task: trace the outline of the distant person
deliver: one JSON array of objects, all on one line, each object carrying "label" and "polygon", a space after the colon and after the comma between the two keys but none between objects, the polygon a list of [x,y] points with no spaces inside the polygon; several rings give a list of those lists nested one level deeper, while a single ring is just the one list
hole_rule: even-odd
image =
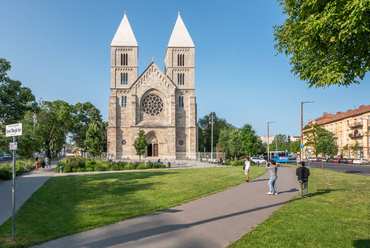
[{"label": "distant person", "polygon": [[276,161],[272,161],[271,164],[268,161],[266,164],[266,169],[269,170],[270,174],[270,179],[268,183],[269,187],[269,191],[270,190],[267,194],[272,195],[277,195],[276,183],[277,175],[277,169],[278,169],[276,165]]},{"label": "distant person", "polygon": [[246,182],[249,182],[249,174],[250,166],[250,162],[246,156],[245,158],[245,162],[244,169],[247,181],[246,179]]},{"label": "distant person", "polygon": [[35,163],[35,164],[36,169],[37,171],[40,166],[39,158],[37,157],[36,156]]},{"label": "distant person", "polygon": [[222,165],[223,163],[223,159],[221,157],[219,163],[220,164]]},{"label": "distant person", "polygon": [[[309,198],[308,195],[308,177],[310,176],[310,172],[308,168],[305,167],[305,162],[302,161],[298,163],[300,167],[296,169],[296,172],[297,178],[299,182],[299,190],[300,194],[299,197],[302,197]],[[304,191],[304,196],[303,193],[303,189]]]},{"label": "distant person", "polygon": [[41,163],[41,167],[42,167],[44,171],[45,167],[45,158]]},{"label": "distant person", "polygon": [[47,157],[49,156],[45,157],[45,164],[47,168],[49,165],[49,157]]}]

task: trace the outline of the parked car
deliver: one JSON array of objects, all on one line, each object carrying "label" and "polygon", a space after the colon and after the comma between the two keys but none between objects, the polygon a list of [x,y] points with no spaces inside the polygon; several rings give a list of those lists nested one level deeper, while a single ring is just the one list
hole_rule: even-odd
[{"label": "parked car", "polygon": [[4,154],[3,158],[4,160],[11,159],[12,158],[10,154]]},{"label": "parked car", "polygon": [[257,164],[257,163],[262,164],[268,162],[264,159],[259,157],[252,157],[251,160],[253,162]]},{"label": "parked car", "polygon": [[331,163],[333,158],[327,158],[326,161],[327,163]]},{"label": "parked car", "polygon": [[353,164],[354,159],[352,158],[347,158],[347,162],[345,163],[349,164]]},{"label": "parked car", "polygon": [[335,163],[339,163],[340,158],[332,158],[332,161],[330,162]]},{"label": "parked car", "polygon": [[338,163],[347,163],[347,159],[345,158],[340,158]]},{"label": "parked car", "polygon": [[355,159],[353,160],[353,164],[369,164],[369,160],[362,158],[358,158],[360,159]]},{"label": "parked car", "polygon": [[315,157],[310,157],[309,156],[308,161],[315,162],[317,161],[317,158]]}]

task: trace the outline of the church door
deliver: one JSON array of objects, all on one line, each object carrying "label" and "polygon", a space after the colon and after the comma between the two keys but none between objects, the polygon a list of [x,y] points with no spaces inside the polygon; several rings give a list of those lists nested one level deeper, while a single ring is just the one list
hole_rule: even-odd
[{"label": "church door", "polygon": [[156,157],[158,156],[158,144],[153,144],[153,156]]},{"label": "church door", "polygon": [[150,144],[147,148],[147,156],[149,157],[153,156],[153,152],[152,154],[153,148],[152,144]]}]

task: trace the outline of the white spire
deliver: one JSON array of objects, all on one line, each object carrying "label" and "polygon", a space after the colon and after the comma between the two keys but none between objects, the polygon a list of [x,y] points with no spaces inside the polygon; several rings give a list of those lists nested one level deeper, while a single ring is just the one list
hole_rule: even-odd
[{"label": "white spire", "polygon": [[168,44],[168,47],[195,47],[193,42],[188,32],[184,23],[183,22],[179,11],[177,20]]},{"label": "white spire", "polygon": [[126,12],[124,12],[124,16],[120,24],[112,41],[111,46],[138,46],[137,43],[136,39],[130,25],[128,20],[126,16]]}]

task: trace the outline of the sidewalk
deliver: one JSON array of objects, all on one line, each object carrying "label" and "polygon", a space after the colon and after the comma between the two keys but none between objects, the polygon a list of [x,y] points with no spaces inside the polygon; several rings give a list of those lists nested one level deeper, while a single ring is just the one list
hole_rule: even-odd
[{"label": "sidewalk", "polygon": [[[56,166],[56,162],[52,161],[52,168],[45,168],[45,170],[40,169],[38,170],[33,170],[29,172],[16,177],[16,181],[15,200],[16,211],[25,203],[28,198],[50,178],[54,176],[54,170]],[[12,184],[12,180],[0,181],[0,226],[7,220],[12,217],[12,190],[11,192]]]},{"label": "sidewalk", "polygon": [[51,241],[37,247],[119,247],[179,247],[183,248],[198,247],[207,248],[224,247],[236,240],[249,231],[258,224],[262,222],[274,211],[283,205],[297,193],[297,182],[294,169],[279,166],[277,183],[278,195],[267,195],[269,175],[268,173],[248,183],[244,183],[225,191],[221,192],[163,211],[124,221],[111,225]]}]

